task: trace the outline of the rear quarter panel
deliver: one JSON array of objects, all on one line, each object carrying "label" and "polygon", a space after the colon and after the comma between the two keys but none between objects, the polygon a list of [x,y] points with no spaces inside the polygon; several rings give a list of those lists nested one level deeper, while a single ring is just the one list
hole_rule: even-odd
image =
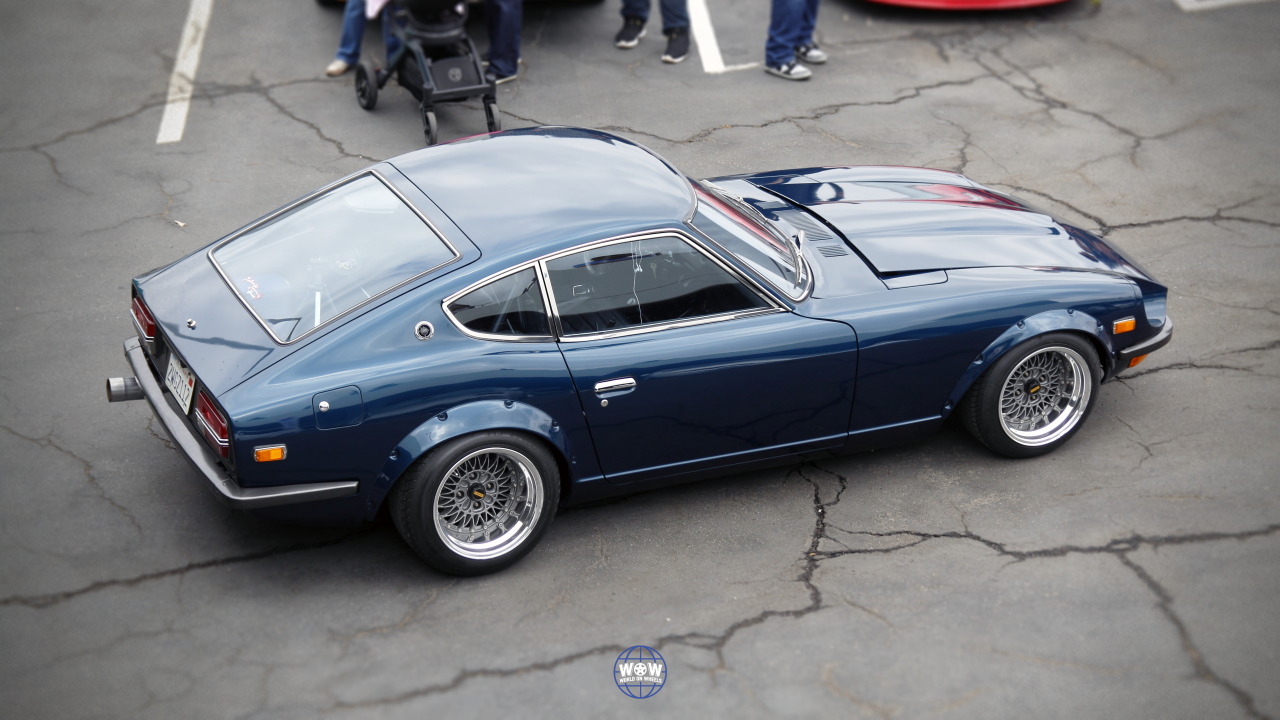
[{"label": "rear quarter panel", "polygon": [[[438,300],[450,287],[425,288],[395,300],[319,338],[232,391],[223,403],[232,411],[241,484],[248,486],[312,482],[330,479],[357,479],[368,511],[372,513],[403,470],[436,443],[467,432],[506,427],[532,432],[554,421],[561,437],[546,439],[563,453],[578,439],[585,449],[580,470],[589,474],[596,468],[580,408],[562,356],[553,342],[495,342],[465,336],[446,317]],[[358,410],[344,404],[342,426],[324,428],[326,418],[317,408],[320,399],[337,397],[359,403]],[[277,463],[255,464],[251,456],[253,446],[287,443],[288,457]],[[424,321],[432,324],[435,333],[426,342],[415,337],[414,326]],[[517,410],[501,415],[494,408]]]}]

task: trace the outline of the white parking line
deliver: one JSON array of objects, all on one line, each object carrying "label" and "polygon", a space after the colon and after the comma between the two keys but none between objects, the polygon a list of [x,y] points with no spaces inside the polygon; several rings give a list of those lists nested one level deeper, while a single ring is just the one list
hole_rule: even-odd
[{"label": "white parking line", "polygon": [[169,85],[167,102],[165,106],[156,140],[157,144],[179,142],[183,136],[202,48],[212,10],[213,0],[192,0],[184,28]]},{"label": "white parking line", "polygon": [[707,5],[705,0],[688,0],[688,8],[692,35],[698,50],[704,71],[709,74],[718,74],[757,67],[760,63],[751,63],[727,66],[724,63]]}]

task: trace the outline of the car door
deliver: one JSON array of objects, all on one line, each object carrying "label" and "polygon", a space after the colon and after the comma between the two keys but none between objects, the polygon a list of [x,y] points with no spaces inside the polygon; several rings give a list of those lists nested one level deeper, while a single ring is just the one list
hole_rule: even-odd
[{"label": "car door", "polygon": [[856,367],[856,336],[847,325],[795,315],[684,235],[672,232],[601,243],[550,259],[544,265],[559,327],[560,347],[575,384],[603,472],[612,483],[629,483],[842,444],[848,429]]}]

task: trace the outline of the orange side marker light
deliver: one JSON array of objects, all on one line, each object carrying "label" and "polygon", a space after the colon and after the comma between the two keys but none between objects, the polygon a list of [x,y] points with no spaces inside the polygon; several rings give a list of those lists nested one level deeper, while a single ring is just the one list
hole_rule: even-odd
[{"label": "orange side marker light", "polygon": [[285,445],[274,445],[270,446],[255,447],[254,452],[254,457],[256,462],[270,462],[284,460],[287,454]]}]

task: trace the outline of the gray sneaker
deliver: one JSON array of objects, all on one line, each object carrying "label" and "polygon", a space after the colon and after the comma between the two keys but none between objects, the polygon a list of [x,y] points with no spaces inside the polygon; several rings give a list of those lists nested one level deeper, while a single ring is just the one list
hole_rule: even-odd
[{"label": "gray sneaker", "polygon": [[766,66],[765,71],[770,74],[790,80],[806,80],[811,77],[812,73],[808,68],[800,64],[795,60],[792,61],[781,66]]},{"label": "gray sneaker", "polygon": [[795,48],[795,54],[797,59],[812,64],[822,64],[828,61],[828,55],[818,46],[816,42],[812,42]]},{"label": "gray sneaker", "polygon": [[630,49],[636,47],[640,39],[644,37],[646,33],[645,26],[645,21],[638,18],[626,17],[622,28],[615,37],[615,46],[621,49]]}]

